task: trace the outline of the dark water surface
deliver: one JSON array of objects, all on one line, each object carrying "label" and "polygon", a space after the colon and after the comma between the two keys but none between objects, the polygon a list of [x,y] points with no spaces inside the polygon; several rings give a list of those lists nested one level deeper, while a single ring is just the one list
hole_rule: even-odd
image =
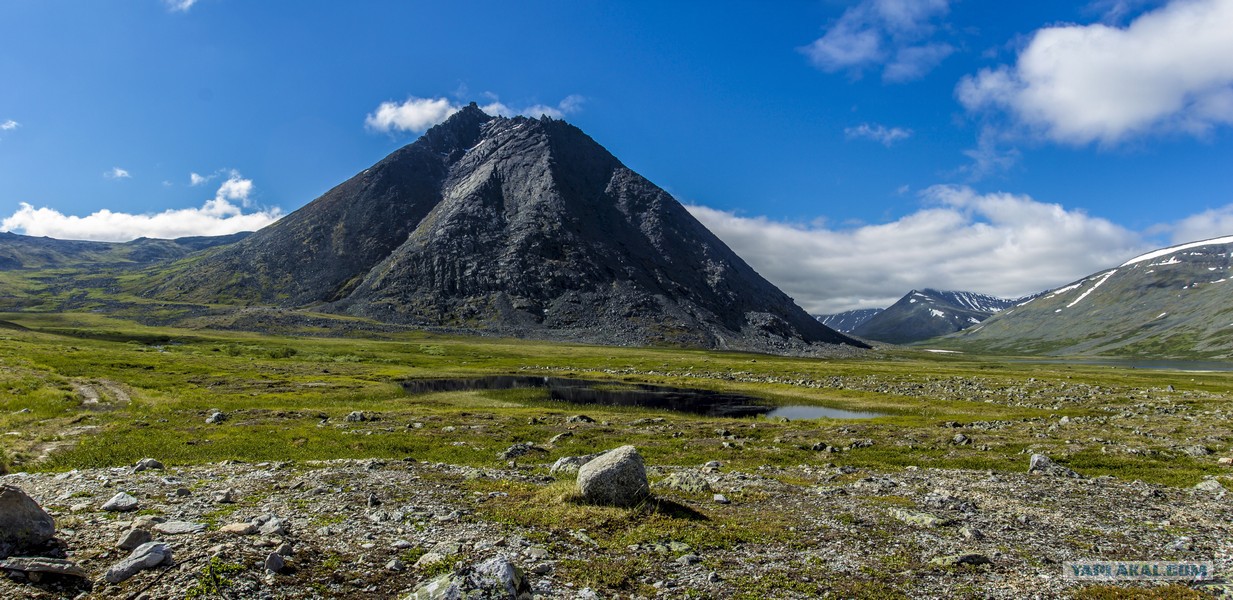
[{"label": "dark water surface", "polygon": [[681,388],[647,384],[554,377],[519,376],[487,376],[475,378],[418,379],[401,382],[404,389],[409,395],[455,391],[521,389],[532,388],[547,389],[551,400],[579,404],[640,407],[708,416],[729,417],[752,417],[757,416],[780,417],[790,420],[827,418],[848,419],[864,419],[883,416],[879,413],[849,411],[824,407],[800,405],[776,406],[758,397],[696,388]]}]

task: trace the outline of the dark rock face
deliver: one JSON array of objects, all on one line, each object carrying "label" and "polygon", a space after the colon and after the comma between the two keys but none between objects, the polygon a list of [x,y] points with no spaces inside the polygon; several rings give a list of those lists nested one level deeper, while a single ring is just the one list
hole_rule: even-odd
[{"label": "dark rock face", "polygon": [[40,545],[48,541],[55,533],[54,520],[31,498],[20,488],[7,485],[0,485],[0,558],[8,556],[15,551]]},{"label": "dark rock face", "polygon": [[511,335],[621,344],[682,344],[702,347],[778,351],[798,350],[817,343],[861,345],[816,322],[696,221],[673,197],[629,169],[579,129],[558,120],[490,117],[472,105],[400,150],[287,217],[239,243],[209,254],[151,290],[151,294],[202,301],[251,301],[317,308],[396,323],[454,327]]}]

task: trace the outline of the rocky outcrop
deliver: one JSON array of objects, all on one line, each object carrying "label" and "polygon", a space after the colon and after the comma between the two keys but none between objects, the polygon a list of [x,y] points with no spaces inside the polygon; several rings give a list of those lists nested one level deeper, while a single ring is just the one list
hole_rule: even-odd
[{"label": "rocky outcrop", "polygon": [[21,489],[11,485],[0,485],[0,557],[10,556],[15,551],[44,544],[55,535],[55,526],[53,518]]}]

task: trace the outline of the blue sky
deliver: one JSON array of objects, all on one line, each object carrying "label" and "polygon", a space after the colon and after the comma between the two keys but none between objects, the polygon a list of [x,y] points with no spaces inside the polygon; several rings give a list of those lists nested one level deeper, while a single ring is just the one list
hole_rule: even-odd
[{"label": "blue sky", "polygon": [[22,1],[0,3],[4,30],[0,52],[0,229],[35,235],[109,240],[219,233],[258,227],[297,208],[406,143],[457,106],[473,101],[502,114],[547,112],[579,126],[631,167],[671,192],[764,275],[814,312],[888,304],[915,286],[960,289],[1011,296],[1055,287],[1161,244],[1233,234],[1233,0],[1022,2],[907,0],[748,2],[243,2],[236,0]]}]

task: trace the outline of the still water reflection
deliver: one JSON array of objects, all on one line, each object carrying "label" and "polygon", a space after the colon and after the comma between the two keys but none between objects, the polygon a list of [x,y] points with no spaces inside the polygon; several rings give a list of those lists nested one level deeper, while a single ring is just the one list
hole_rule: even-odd
[{"label": "still water reflection", "polygon": [[551,377],[519,376],[487,376],[475,378],[418,379],[401,382],[404,389],[410,395],[456,391],[534,388],[546,389],[551,400],[571,403],[613,406],[626,406],[673,411],[708,416],[735,417],[750,417],[763,415],[791,420],[826,418],[849,419],[864,419],[882,416],[878,413],[850,411],[824,407],[800,405],[776,406],[756,397],[696,388],[681,388],[648,384]]}]

